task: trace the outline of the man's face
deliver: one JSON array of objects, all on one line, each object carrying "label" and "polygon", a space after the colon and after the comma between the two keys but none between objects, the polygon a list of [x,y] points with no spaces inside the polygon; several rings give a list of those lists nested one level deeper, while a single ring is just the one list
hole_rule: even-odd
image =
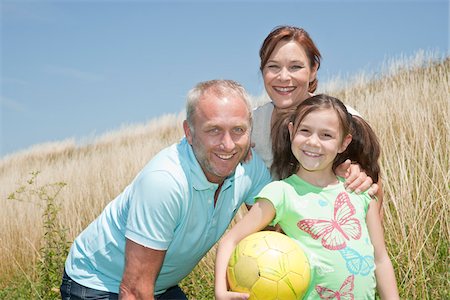
[{"label": "man's face", "polygon": [[208,180],[214,183],[222,183],[226,177],[233,173],[239,162],[245,158],[250,147],[250,136],[251,126],[249,118],[249,112],[245,103],[241,98],[234,96],[219,97],[213,94],[206,92],[199,101],[193,119],[193,130],[191,130],[185,120],[184,127],[186,137],[190,145],[192,145],[194,153]]}]

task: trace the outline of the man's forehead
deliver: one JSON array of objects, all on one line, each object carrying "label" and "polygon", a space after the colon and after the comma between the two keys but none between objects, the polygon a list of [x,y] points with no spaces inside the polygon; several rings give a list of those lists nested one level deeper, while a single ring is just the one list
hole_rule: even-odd
[{"label": "man's forehead", "polygon": [[233,117],[233,116],[225,118],[217,117],[211,116],[213,117],[208,118],[204,118],[201,123],[202,126],[209,127],[247,127],[251,125],[249,118],[239,117],[240,116]]},{"label": "man's forehead", "polygon": [[248,111],[248,107],[245,100],[241,96],[236,94],[218,95],[216,93],[206,92],[200,97],[200,99],[198,103],[198,107],[202,107],[207,106],[211,108],[216,107],[227,107],[231,106],[239,108]]},{"label": "man's forehead", "polygon": [[243,100],[238,97],[229,96],[221,97],[212,97],[201,99],[197,108],[197,112],[195,117],[201,119],[202,123],[206,122],[210,124],[215,123],[228,123],[229,126],[231,123],[240,124],[236,126],[242,126],[250,123],[250,113],[246,104]]}]

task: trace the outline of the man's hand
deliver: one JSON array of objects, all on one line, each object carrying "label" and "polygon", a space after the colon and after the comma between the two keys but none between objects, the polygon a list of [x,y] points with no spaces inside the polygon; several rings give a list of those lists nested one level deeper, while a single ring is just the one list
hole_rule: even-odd
[{"label": "man's hand", "polygon": [[346,161],[337,167],[335,171],[337,175],[346,179],[344,185],[347,191],[353,191],[358,194],[362,192],[366,191],[372,196],[376,194],[378,190],[378,185],[373,182],[372,178],[368,177],[366,173],[359,168],[361,167],[357,164],[352,164],[350,160],[346,160]]}]

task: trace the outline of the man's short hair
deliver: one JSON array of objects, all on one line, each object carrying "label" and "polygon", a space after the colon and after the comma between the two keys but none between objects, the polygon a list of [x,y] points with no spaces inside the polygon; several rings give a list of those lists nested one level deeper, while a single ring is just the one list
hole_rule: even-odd
[{"label": "man's short hair", "polygon": [[195,130],[194,129],[193,123],[197,105],[202,96],[207,93],[211,93],[217,97],[230,96],[228,95],[236,96],[242,99],[247,107],[249,114],[250,127],[252,123],[252,108],[250,98],[243,86],[236,82],[232,80],[211,80],[198,83],[194,88],[189,91],[187,96],[186,113],[186,120],[188,124],[191,131]]}]

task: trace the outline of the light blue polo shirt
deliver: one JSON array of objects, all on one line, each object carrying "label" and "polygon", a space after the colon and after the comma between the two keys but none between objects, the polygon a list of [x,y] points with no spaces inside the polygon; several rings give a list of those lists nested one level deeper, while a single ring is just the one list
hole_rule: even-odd
[{"label": "light blue polo shirt", "polygon": [[184,137],[179,144],[175,144],[161,151],[149,162],[128,187],[115,199],[108,204],[98,218],[91,223],[74,241],[65,264],[66,273],[74,280],[80,284],[94,289],[118,293],[124,267],[124,252],[126,238],[150,248],[167,251],[163,264],[155,285],[155,294],[159,294],[178,283],[189,274],[199,261],[221,237],[244,201],[249,205],[253,204],[253,199],[263,187],[271,181],[267,167],[254,151],[251,162],[244,164],[239,164],[234,174],[225,180],[215,207],[214,206],[214,194],[219,185],[208,182],[187,141]]}]

